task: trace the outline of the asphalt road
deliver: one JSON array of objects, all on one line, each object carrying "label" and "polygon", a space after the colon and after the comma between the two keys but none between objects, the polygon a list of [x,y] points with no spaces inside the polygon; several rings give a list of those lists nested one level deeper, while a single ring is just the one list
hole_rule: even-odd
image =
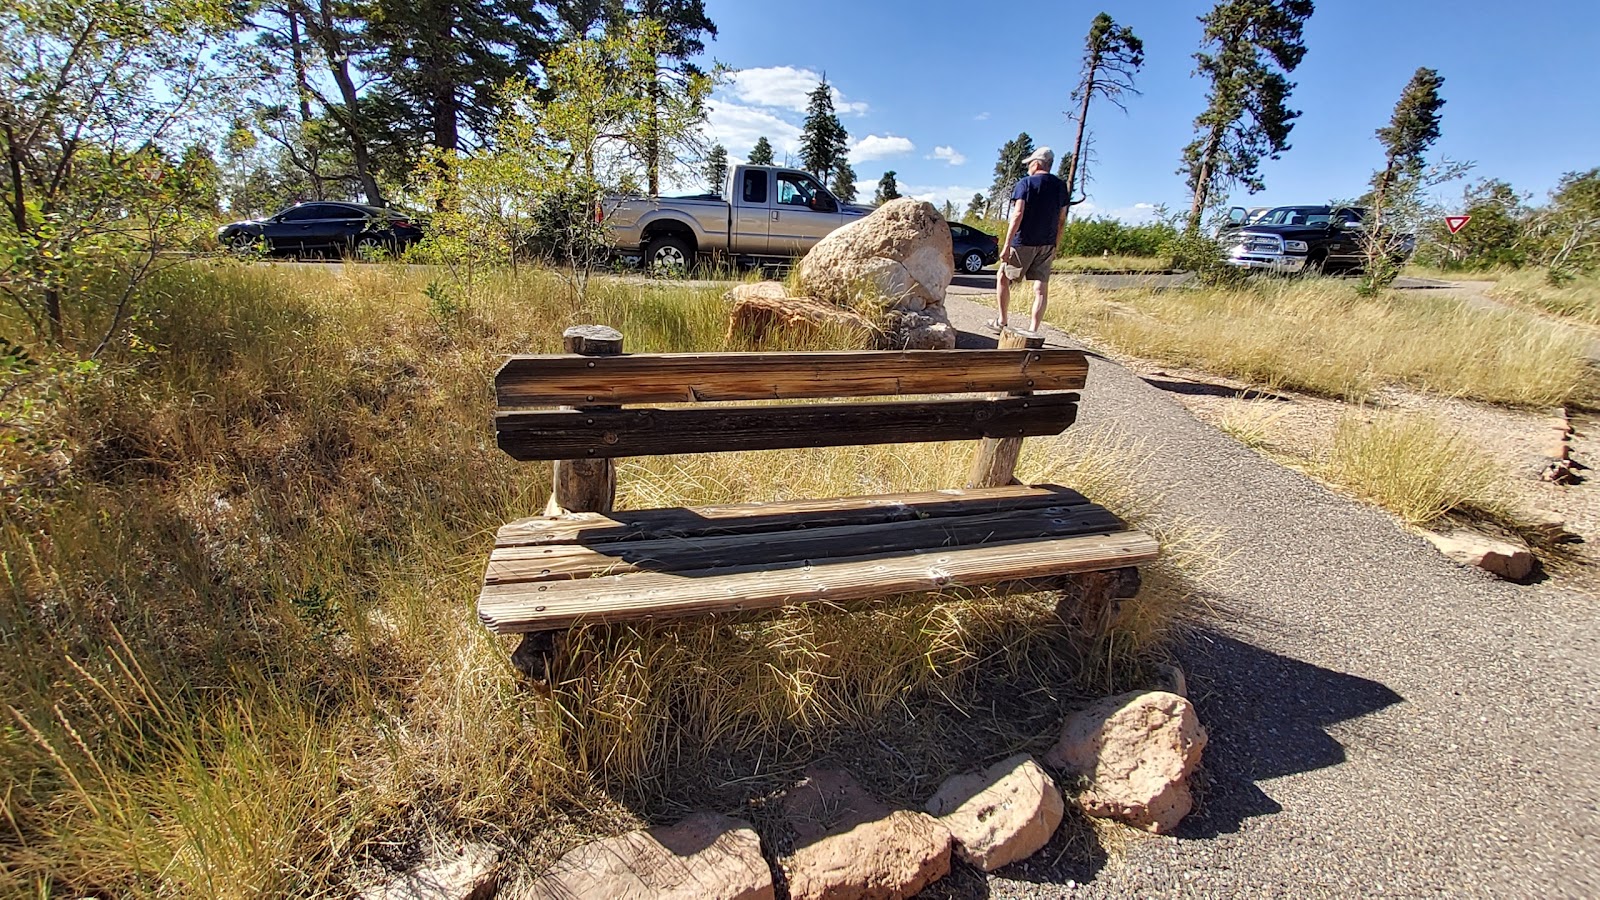
[{"label": "asphalt road", "polygon": [[[1053,285],[1071,281],[1089,284],[1105,289],[1117,289],[1135,287],[1167,288],[1180,286],[1189,282],[1192,277],[1189,273],[1177,274],[1152,273],[1148,274],[1125,274],[1057,273],[1051,279]],[[986,270],[976,275],[956,274],[947,293],[958,296],[993,296],[996,286],[995,272]],[[1404,290],[1448,289],[1456,286],[1452,282],[1406,276],[1398,279],[1392,287]]]},{"label": "asphalt road", "polygon": [[[1008,898],[1107,897],[1336,897],[1369,896],[1597,897],[1600,888],[1600,599],[1544,584],[1517,586],[1451,562],[1379,510],[1351,501],[1259,455],[1193,417],[1173,395],[1114,363],[1094,358],[1077,429],[1106,429],[1143,444],[1147,495],[1160,514],[1218,532],[1232,558],[1198,585],[1216,613],[1177,652],[1210,739],[1197,785],[1198,807],[1175,836],[1141,840],[1115,862],[1045,852],[985,880],[971,874],[945,895]],[[951,296],[947,304],[964,346],[994,346],[979,324],[993,314],[990,306]],[[1070,338],[1051,328],[1049,345],[1074,346]]]}]

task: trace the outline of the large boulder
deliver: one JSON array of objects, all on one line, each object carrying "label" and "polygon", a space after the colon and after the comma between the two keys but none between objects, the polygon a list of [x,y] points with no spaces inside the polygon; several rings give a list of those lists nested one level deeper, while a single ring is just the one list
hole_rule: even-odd
[{"label": "large boulder", "polygon": [[774,896],[772,873],[761,852],[760,839],[748,823],[721,815],[697,813],[669,827],[634,832],[582,845],[563,856],[547,874],[511,894],[517,900],[567,900],[592,897],[648,897],[657,900],[771,900]]},{"label": "large boulder", "polygon": [[1089,777],[1090,785],[1077,801],[1090,816],[1113,819],[1156,833],[1170,833],[1194,805],[1187,778],[1198,767],[1207,737],[1188,699],[1163,691],[1137,691],[1104,699],[1072,715],[1065,723],[1059,740],[1046,757],[1047,764]]},{"label": "large boulder", "polygon": [[1028,754],[1017,754],[984,770],[954,776],[946,781],[924,807],[952,833],[960,858],[986,873],[1027,857],[1045,847],[1064,816],[1064,799],[1053,781]]},{"label": "large boulder", "polygon": [[[798,273],[803,294],[845,309],[877,308],[886,313],[896,311],[920,315],[909,327],[924,329],[918,339],[926,342],[936,336],[940,348],[954,348],[954,330],[948,330],[948,337],[936,326],[950,327],[944,304],[946,290],[955,272],[949,226],[931,203],[904,198],[888,202],[866,217],[846,225],[826,236],[801,260]],[[909,346],[893,338],[902,329],[892,326],[888,346]]]},{"label": "large boulder", "polygon": [[880,346],[882,335],[880,330],[860,313],[805,297],[791,297],[782,283],[775,282],[740,284],[726,293],[725,298],[731,303],[728,340],[739,338],[755,342],[766,340],[776,331],[793,340],[804,342],[813,340],[832,345],[842,337],[846,343],[865,348]]}]

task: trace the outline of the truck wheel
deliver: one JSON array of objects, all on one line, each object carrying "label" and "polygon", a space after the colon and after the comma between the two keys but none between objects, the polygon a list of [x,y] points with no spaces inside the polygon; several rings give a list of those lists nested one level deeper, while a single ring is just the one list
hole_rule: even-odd
[{"label": "truck wheel", "polygon": [[1326,264],[1326,255],[1312,255],[1308,260],[1302,272],[1303,275],[1310,277],[1319,277],[1325,274]]},{"label": "truck wheel", "polygon": [[668,235],[652,241],[646,254],[647,271],[654,276],[679,277],[685,274],[690,268],[694,255],[690,244],[682,238]]},{"label": "truck wheel", "polygon": [[962,266],[964,271],[969,274],[976,274],[980,272],[985,264],[982,256],[979,252],[974,250],[965,255],[963,259]]}]

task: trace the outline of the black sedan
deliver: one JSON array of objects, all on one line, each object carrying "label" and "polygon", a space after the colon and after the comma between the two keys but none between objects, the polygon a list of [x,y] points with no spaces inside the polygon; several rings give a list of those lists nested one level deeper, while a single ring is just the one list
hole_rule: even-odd
[{"label": "black sedan", "polygon": [[951,222],[949,226],[951,232],[954,258],[957,269],[968,274],[976,274],[986,266],[994,264],[999,258],[999,245],[996,237],[963,224]]},{"label": "black sedan", "polygon": [[262,245],[269,254],[301,256],[342,255],[379,249],[396,252],[419,240],[424,232],[407,214],[394,210],[346,202],[308,202],[296,205],[266,219],[235,222],[221,227],[217,234],[219,242],[228,247],[245,248]]}]

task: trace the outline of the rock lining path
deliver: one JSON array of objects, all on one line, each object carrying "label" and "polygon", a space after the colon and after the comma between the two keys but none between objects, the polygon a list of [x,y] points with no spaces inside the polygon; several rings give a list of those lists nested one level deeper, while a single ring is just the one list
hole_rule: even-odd
[{"label": "rock lining path", "polygon": [[[1193,700],[1210,735],[1195,810],[1174,837],[1140,840],[1115,862],[1052,861],[1051,848],[990,878],[953,878],[941,896],[1046,897],[1108,896],[1487,896],[1600,897],[1600,599],[1546,583],[1521,587],[1457,566],[1378,510],[1353,502],[1255,453],[1192,416],[1173,396],[1116,364],[1094,358],[1078,429],[1108,429],[1145,442],[1150,498],[1159,513],[1221,531],[1235,556],[1201,587],[1225,614],[1178,650]],[[954,294],[946,302],[963,347],[994,346],[981,324],[994,310]],[[1078,346],[1051,329],[1048,346]]]}]

